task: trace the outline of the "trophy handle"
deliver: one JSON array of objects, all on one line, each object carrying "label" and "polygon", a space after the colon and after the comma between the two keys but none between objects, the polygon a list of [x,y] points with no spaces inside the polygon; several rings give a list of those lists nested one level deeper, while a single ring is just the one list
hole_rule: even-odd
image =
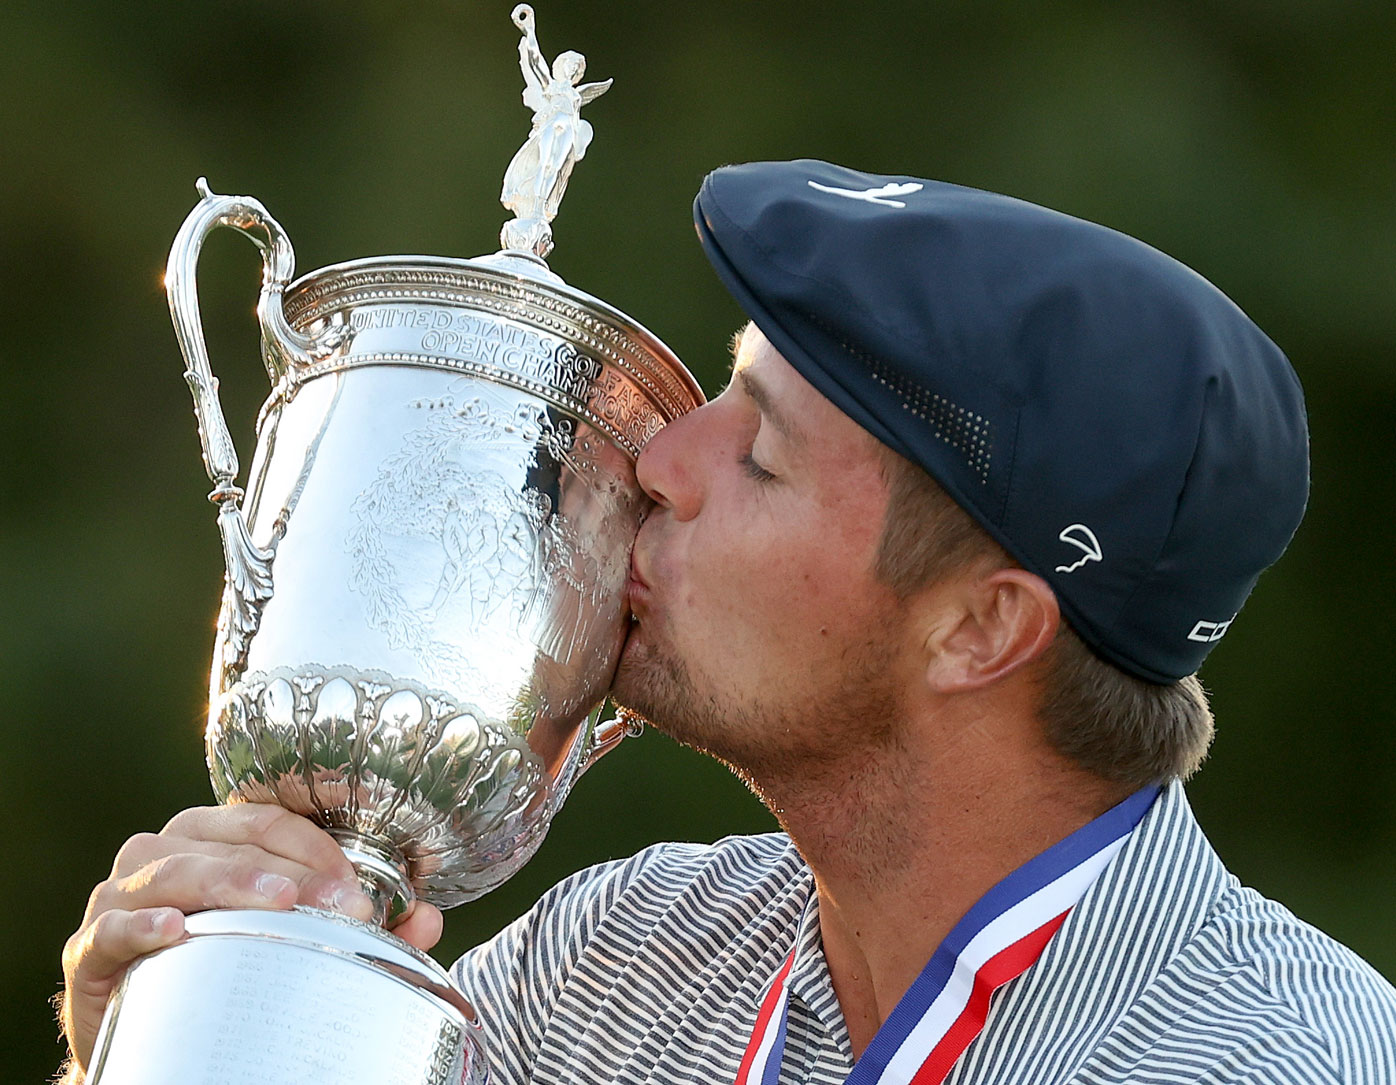
[{"label": "trophy handle", "polygon": [[639,737],[644,732],[645,720],[632,710],[616,705],[616,718],[599,721],[592,730],[589,743],[578,776],[587,771],[606,754],[616,748],[623,739]]},{"label": "trophy handle", "polygon": [[217,491],[230,487],[238,472],[238,461],[218,397],[218,382],[211,372],[201,320],[196,279],[197,264],[205,237],[216,227],[228,226],[248,236],[263,253],[263,276],[257,311],[263,341],[264,359],[273,383],[279,381],[291,367],[318,362],[346,346],[353,333],[347,325],[332,325],[318,335],[305,335],[290,327],[283,310],[284,290],[294,274],[295,255],[288,235],[258,200],[250,197],[212,194],[204,177],[196,183],[201,198],[182,225],[172,245],[164,279],[176,335],[188,369],[185,375],[193,394],[206,470]]},{"label": "trophy handle", "polygon": [[271,562],[283,525],[276,525],[270,546],[264,550],[253,543],[239,502],[244,493],[235,483],[240,466],[218,395],[218,381],[211,371],[201,320],[196,279],[197,263],[205,237],[217,226],[230,226],[252,239],[263,255],[263,276],[257,311],[262,337],[264,359],[273,382],[279,381],[292,366],[312,364],[345,347],[353,332],[347,325],[333,325],[317,336],[304,335],[290,327],[283,312],[283,293],[294,272],[294,252],[286,233],[257,200],[249,197],[216,195],[202,178],[196,183],[201,198],[176,234],[166,269],[165,282],[173,324],[187,368],[184,374],[192,393],[205,469],[214,487],[208,498],[218,507],[227,576],[225,590],[226,647],[223,668],[242,669],[248,644],[259,623],[261,608],[271,596]]}]

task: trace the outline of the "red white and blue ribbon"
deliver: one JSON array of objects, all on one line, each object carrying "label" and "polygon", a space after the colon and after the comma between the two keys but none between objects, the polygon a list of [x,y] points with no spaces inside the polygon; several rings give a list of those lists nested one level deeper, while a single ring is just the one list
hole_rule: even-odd
[{"label": "red white and blue ribbon", "polygon": [[[1069,913],[1124,844],[1158,794],[1157,788],[1148,786],[1009,874],[987,892],[951,930],[856,1063],[846,1085],[939,1085],[984,1026],[992,992],[1028,969],[1040,956]],[[763,1000],[735,1085],[776,1085],[785,1045],[789,977],[797,954],[792,950]]]}]

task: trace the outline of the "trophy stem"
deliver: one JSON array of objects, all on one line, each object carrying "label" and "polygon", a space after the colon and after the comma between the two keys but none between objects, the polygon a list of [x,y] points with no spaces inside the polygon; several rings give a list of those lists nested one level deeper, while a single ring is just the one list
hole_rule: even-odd
[{"label": "trophy stem", "polygon": [[373,903],[373,922],[388,929],[406,918],[415,907],[416,896],[407,873],[407,861],[398,849],[385,841],[367,837],[348,829],[330,828],[328,832],[339,844],[354,868],[360,886]]}]

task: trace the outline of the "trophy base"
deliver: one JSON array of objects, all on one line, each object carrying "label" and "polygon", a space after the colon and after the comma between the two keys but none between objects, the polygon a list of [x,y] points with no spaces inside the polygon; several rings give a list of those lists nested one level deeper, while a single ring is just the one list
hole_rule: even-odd
[{"label": "trophy base", "polygon": [[97,1039],[87,1085],[325,1085],[485,1085],[489,1075],[476,1036],[480,1030],[473,1011],[438,964],[399,939],[379,929],[327,912],[298,908],[288,912],[245,910],[210,911],[187,917],[187,939],[133,964],[110,1002]]}]

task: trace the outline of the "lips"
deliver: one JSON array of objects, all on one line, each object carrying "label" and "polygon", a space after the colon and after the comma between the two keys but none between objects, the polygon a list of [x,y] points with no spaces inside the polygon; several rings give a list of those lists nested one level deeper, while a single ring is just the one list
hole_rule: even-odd
[{"label": "lips", "polygon": [[651,603],[653,591],[641,568],[642,561],[638,546],[632,549],[626,591],[626,599],[633,619],[638,621],[644,616]]},{"label": "lips", "polygon": [[648,584],[636,567],[633,555],[626,590],[626,599],[633,618],[639,619],[648,603],[651,592]]}]

